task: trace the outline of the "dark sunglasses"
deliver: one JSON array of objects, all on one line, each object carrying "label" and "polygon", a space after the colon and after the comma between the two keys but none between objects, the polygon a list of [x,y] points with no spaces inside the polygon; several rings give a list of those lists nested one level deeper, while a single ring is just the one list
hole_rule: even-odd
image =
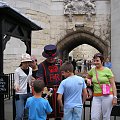
[{"label": "dark sunglasses", "polygon": [[37,59],[33,60],[31,61],[33,62],[37,62]]}]

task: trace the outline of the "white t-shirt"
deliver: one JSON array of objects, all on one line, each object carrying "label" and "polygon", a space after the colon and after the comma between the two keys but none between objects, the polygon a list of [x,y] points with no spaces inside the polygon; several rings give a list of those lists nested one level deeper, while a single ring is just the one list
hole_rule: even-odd
[{"label": "white t-shirt", "polygon": [[27,76],[25,73],[21,68],[22,67],[18,67],[15,71],[14,78],[15,82],[14,83],[15,88],[17,85],[19,87],[19,91],[16,92],[16,94],[27,94],[27,83],[30,83],[31,82],[32,74],[32,69],[33,68],[29,67],[29,73]]}]

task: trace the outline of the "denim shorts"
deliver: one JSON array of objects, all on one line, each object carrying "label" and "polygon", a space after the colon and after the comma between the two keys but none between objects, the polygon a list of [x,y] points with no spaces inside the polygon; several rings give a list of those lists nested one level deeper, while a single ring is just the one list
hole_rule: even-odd
[{"label": "denim shorts", "polygon": [[75,107],[73,108],[64,108],[64,120],[81,120],[82,110],[82,108],[80,107]]}]

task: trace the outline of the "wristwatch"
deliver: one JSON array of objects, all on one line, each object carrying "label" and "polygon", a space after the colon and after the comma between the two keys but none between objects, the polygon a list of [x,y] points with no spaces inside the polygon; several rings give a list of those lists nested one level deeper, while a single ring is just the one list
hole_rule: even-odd
[{"label": "wristwatch", "polygon": [[112,97],[117,99],[117,96],[114,96]]}]

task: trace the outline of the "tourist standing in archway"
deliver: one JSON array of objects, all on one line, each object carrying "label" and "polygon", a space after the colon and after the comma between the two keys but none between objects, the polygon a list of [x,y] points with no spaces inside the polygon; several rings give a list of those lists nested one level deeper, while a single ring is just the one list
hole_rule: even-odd
[{"label": "tourist standing in archway", "polygon": [[76,65],[76,60],[74,58],[72,62],[71,62],[73,66],[74,70],[73,68],[73,71],[75,75]]},{"label": "tourist standing in archway", "polygon": [[77,65],[78,73],[81,73],[82,64],[82,60],[78,60],[76,63]]}]

